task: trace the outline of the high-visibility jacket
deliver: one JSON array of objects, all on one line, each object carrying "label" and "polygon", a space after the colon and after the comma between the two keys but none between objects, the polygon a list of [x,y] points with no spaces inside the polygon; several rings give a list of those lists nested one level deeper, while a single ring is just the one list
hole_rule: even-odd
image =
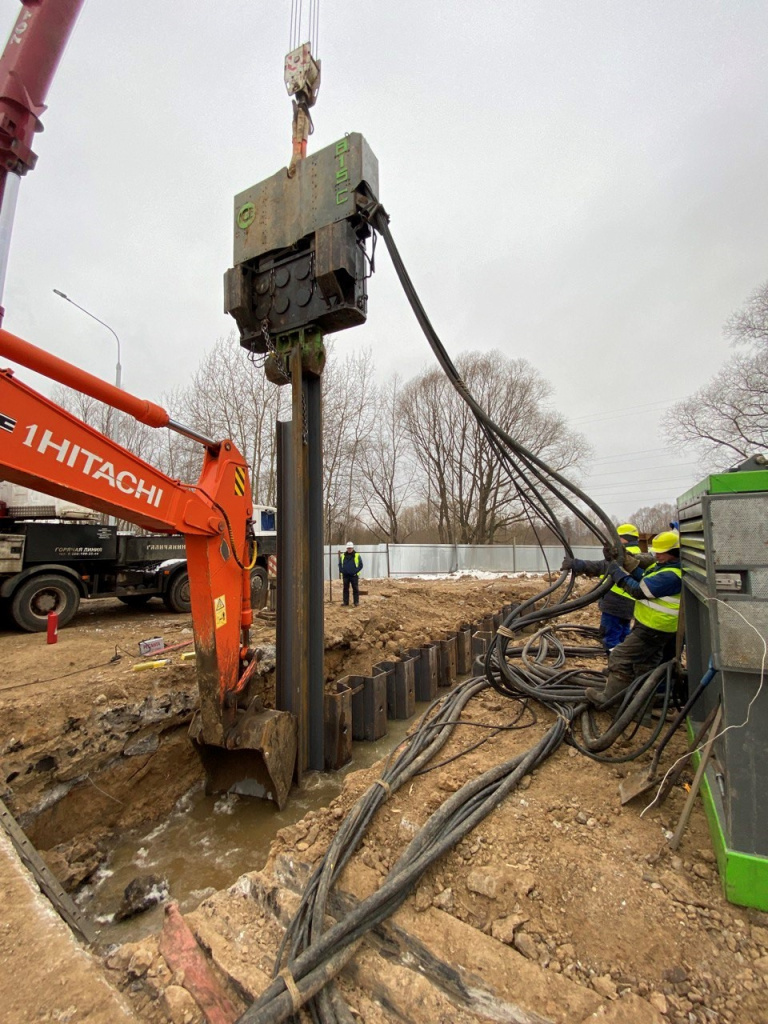
[{"label": "high-visibility jacket", "polygon": [[355,576],[359,574],[363,566],[362,559],[359,553],[345,552],[343,556],[339,553],[339,572],[346,576]]},{"label": "high-visibility jacket", "polygon": [[662,632],[673,633],[677,629],[681,596],[682,582],[677,593],[663,596],[654,596],[647,586],[643,586],[649,580],[663,573],[672,573],[682,581],[682,568],[665,565],[658,565],[654,563],[643,575],[639,583],[639,592],[635,591],[635,621],[647,627]]},{"label": "high-visibility jacket", "polygon": [[[625,599],[632,600],[636,599],[624,589],[615,583],[610,592],[616,594]],[[627,545],[624,550],[633,555],[638,555],[642,554],[640,547],[636,545]],[[601,576],[601,580],[606,577]]]}]

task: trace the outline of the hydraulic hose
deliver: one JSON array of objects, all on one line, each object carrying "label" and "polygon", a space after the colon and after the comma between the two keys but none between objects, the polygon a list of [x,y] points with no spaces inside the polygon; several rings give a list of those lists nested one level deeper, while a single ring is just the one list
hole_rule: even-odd
[{"label": "hydraulic hose", "polygon": [[[426,870],[500,804],[525,776],[567,741],[597,760],[632,723],[636,714],[653,700],[659,679],[666,673],[663,724],[671,693],[672,663],[660,667],[634,685],[606,733],[598,734],[583,691],[604,678],[599,672],[567,667],[568,654],[587,658],[599,652],[596,647],[565,645],[555,632],[569,630],[595,641],[597,632],[589,627],[543,625],[569,612],[586,607],[611,589],[613,582],[607,578],[584,594],[572,597],[576,575],[564,569],[537,595],[512,609],[490,644],[484,661],[485,677],[472,678],[432,704],[406,740],[390,755],[379,779],[360,797],[339,826],[324,857],[314,869],[278,952],[273,982],[241,1017],[238,1024],[276,1024],[289,1018],[304,1004],[316,1024],[350,1024],[350,1015],[332,980],[353,954],[364,935],[400,907]],[[392,867],[380,888],[328,928],[328,902],[334,886],[359,844],[373,816],[392,793],[429,768],[453,732],[467,703],[489,686],[521,705],[511,728],[526,728],[519,721],[532,698],[546,705],[557,717],[544,735],[527,750],[470,780],[431,815]],[[372,201],[365,215],[383,237],[408,300],[434,354],[450,382],[472,412],[484,437],[509,477],[537,540],[539,523],[544,524],[572,555],[566,534],[545,491],[568,510],[617,558],[623,550],[613,521],[585,492],[498,426],[473,398],[440,340],[421,303],[391,235],[388,216],[379,204]],[[580,718],[583,744],[573,738],[574,719]],[[536,631],[515,647],[511,641],[530,627]]]}]

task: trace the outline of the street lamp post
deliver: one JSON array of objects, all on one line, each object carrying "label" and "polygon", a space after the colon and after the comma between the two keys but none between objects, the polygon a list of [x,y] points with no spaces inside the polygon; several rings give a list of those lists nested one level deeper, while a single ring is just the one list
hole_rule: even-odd
[{"label": "street lamp post", "polygon": [[[121,351],[120,340],[113,328],[80,305],[59,289],[53,289],[55,294],[71,304],[104,327],[113,335],[117,345],[117,360],[115,376],[115,387],[121,388],[122,371],[121,362]],[[110,407],[107,417],[107,434],[117,441],[121,432],[120,413]],[[117,518],[107,515],[106,522],[111,525],[117,525]],[[112,429],[112,413],[116,413],[114,435]]]},{"label": "street lamp post", "polygon": [[53,289],[54,293],[74,306],[107,329],[114,336],[117,346],[117,359],[115,379],[115,384],[117,388],[121,388],[121,377],[122,373],[121,360],[121,351],[120,340],[116,332],[110,326],[73,300],[68,295],[57,289]]}]

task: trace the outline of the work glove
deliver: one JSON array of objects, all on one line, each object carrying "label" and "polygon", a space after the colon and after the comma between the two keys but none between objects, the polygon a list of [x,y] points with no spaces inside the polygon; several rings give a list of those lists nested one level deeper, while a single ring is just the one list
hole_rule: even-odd
[{"label": "work glove", "polygon": [[627,574],[623,568],[614,561],[609,561],[605,567],[604,573],[606,577],[610,577],[613,581],[617,583],[623,579]]},{"label": "work glove", "polygon": [[603,554],[605,559],[609,561],[615,560],[617,556],[617,552],[615,546],[611,544],[607,543],[603,545]]},{"label": "work glove", "polygon": [[631,573],[639,566],[640,562],[638,558],[632,553],[625,551],[623,559],[623,567],[626,573]]},{"label": "work glove", "polygon": [[563,560],[561,566],[561,571],[570,571],[573,567],[574,562],[574,558],[570,556],[566,556]]}]

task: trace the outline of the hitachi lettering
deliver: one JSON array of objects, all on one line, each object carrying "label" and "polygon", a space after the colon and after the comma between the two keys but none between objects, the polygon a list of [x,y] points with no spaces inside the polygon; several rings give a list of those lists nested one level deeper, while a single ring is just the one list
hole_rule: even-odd
[{"label": "hitachi lettering", "polygon": [[158,509],[165,491],[153,484],[149,485],[141,478],[129,471],[116,469],[115,464],[67,439],[54,440],[52,430],[45,429],[37,442],[38,424],[32,424],[26,428],[26,437],[23,443],[27,447],[35,449],[41,455],[51,454],[59,464],[66,462],[66,466],[71,469],[76,469],[95,480],[105,480],[109,486],[138,499],[144,499],[148,505]]}]

